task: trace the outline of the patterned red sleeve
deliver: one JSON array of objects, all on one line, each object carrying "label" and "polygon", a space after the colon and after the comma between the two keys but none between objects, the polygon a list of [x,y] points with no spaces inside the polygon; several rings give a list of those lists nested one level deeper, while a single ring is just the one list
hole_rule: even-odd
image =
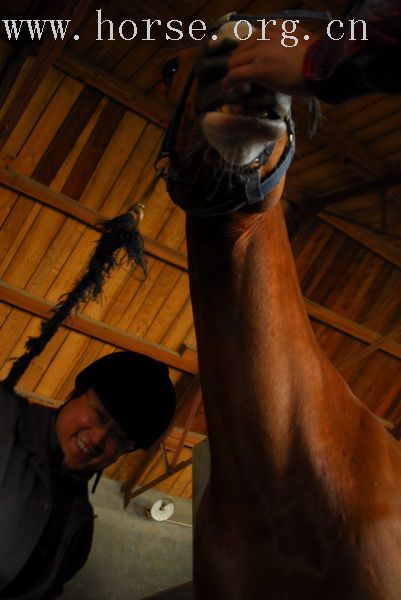
[{"label": "patterned red sleeve", "polygon": [[[309,84],[313,93],[319,98],[328,102],[341,102],[364,94],[378,92],[401,92],[401,70],[399,66],[401,58],[401,0],[367,0],[354,3],[348,13],[340,19],[332,22],[325,34],[309,47],[304,62],[303,73]],[[352,39],[352,20],[362,21],[367,24],[365,37],[362,23],[356,24],[354,39]]]}]

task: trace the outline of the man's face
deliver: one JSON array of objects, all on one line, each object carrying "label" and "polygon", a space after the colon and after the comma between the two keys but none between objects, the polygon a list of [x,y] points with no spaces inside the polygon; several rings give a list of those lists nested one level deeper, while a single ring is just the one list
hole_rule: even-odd
[{"label": "man's face", "polygon": [[125,436],[123,431],[110,415],[100,401],[93,389],[90,389],[79,397],[70,400],[62,409],[56,419],[56,431],[61,449],[64,455],[63,466],[68,470],[90,472],[100,470],[111,464],[123,453],[133,449],[132,444]]}]

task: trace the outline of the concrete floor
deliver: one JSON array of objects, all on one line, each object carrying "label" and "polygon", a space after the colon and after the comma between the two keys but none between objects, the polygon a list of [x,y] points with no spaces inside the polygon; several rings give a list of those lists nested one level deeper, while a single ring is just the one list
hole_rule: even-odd
[{"label": "concrete floor", "polygon": [[[134,499],[124,511],[122,507],[122,498],[119,492],[120,484],[104,477],[101,481],[91,500],[98,517],[95,521],[95,533],[93,547],[87,564],[65,588],[61,600],[139,600],[175,586],[181,586],[192,579],[192,528],[167,522],[157,522],[145,516],[144,509],[160,498],[167,497],[162,493],[151,490]],[[175,511],[171,519],[188,525],[192,525],[192,502],[173,497]],[[159,598],[175,600],[191,598],[190,592],[186,586]]]}]

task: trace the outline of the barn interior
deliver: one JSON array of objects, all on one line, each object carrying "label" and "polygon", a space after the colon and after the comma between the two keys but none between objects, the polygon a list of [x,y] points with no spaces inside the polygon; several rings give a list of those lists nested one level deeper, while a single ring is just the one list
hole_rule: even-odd
[{"label": "barn interior", "polygon": [[[57,407],[67,399],[77,373],[96,358],[119,349],[135,350],[168,364],[178,398],[177,417],[160,446],[123,456],[105,475],[119,482],[123,497],[121,509],[150,487],[165,495],[192,499],[192,451],[207,435],[198,374],[197,351],[189,292],[183,211],[171,202],[162,179],[155,180],[155,158],[173,108],[164,96],[161,81],[162,66],[181,48],[201,44],[189,38],[187,24],[197,19],[210,25],[227,12],[257,14],[284,9],[330,10],[336,19],[346,3],[342,0],[272,0],[268,2],[236,0],[145,0],[52,0],[0,0],[0,377],[5,379],[14,358],[23,354],[26,340],[39,332],[40,323],[82,274],[99,236],[99,222],[123,214],[138,201],[145,205],[141,226],[148,273],[121,264],[107,281],[100,300],[82,305],[65,323],[19,381],[17,391],[33,401]],[[322,116],[315,136],[308,135],[308,106],[300,99],[292,105],[297,137],[297,153],[288,174],[284,201],[287,223],[307,310],[319,343],[355,393],[391,429],[401,421],[401,210],[401,132],[401,97],[372,95],[338,106],[321,103]],[[18,39],[10,39],[3,21],[13,19],[72,19],[64,40],[46,34],[39,42],[22,28]],[[166,28],[155,25],[146,41],[146,21],[159,19],[163,23],[177,19],[183,22],[182,40],[166,40]],[[313,31],[322,26],[306,21],[301,24]],[[98,39],[101,16],[103,40]]]}]

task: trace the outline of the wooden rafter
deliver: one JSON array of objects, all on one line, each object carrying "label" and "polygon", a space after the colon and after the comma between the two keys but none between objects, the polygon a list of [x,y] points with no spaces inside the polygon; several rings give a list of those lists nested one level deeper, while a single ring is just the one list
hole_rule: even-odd
[{"label": "wooden rafter", "polygon": [[310,300],[305,299],[306,308],[310,317],[319,321],[324,324],[329,326],[358,340],[370,344],[375,344],[375,350],[379,349],[394,357],[401,359],[401,344],[390,339],[386,336],[383,336],[367,327],[345,317]]},{"label": "wooden rafter", "polygon": [[317,219],[330,225],[351,239],[358,242],[363,246],[398,268],[401,268],[401,254],[395,247],[385,241],[378,235],[370,231],[365,227],[350,222],[338,212],[332,210],[328,213],[323,211],[311,210],[313,208],[309,204],[310,197],[304,197],[302,193],[292,189],[285,191],[284,196],[286,200],[298,208],[314,215]]},{"label": "wooden rafter", "polygon": [[343,372],[361,360],[364,359],[380,348],[381,344],[386,341],[393,339],[400,334],[401,330],[401,325],[400,325],[385,335],[377,339],[376,342],[371,343],[368,347],[350,357],[344,361],[340,363],[337,367],[341,372]]},{"label": "wooden rafter", "polygon": [[347,221],[339,214],[335,214],[332,210],[331,214],[321,211],[316,214],[320,220],[325,222],[354,240],[360,243],[371,251],[378,255],[394,266],[401,269],[401,253],[393,246],[387,243],[380,237],[362,226],[356,225]]},{"label": "wooden rafter", "polygon": [[396,186],[401,184],[401,175],[399,172],[398,174],[390,175],[385,178],[356,185],[337,190],[333,193],[315,196],[307,201],[313,209],[322,209],[326,206],[329,205],[360,196],[376,192],[384,192]]},{"label": "wooden rafter", "polygon": [[[197,363],[190,357],[184,357],[179,354],[160,345],[150,342],[107,324],[77,313],[76,315],[69,317],[62,326],[98,340],[126,350],[130,350],[144,354],[163,362],[171,367],[187,373],[196,374],[198,370]],[[42,318],[48,318],[53,308],[54,304],[0,280],[0,301]]]}]

